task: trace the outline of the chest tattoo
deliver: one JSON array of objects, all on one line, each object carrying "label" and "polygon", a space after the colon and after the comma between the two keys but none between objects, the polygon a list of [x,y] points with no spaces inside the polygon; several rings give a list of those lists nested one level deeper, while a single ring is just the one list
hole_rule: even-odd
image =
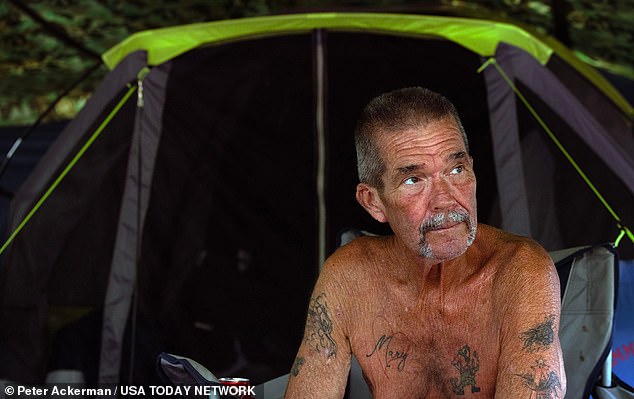
[{"label": "chest tattoo", "polygon": [[401,371],[404,369],[408,354],[405,349],[393,345],[394,335],[382,335],[377,341],[374,348],[366,357],[371,357],[375,355],[383,357],[385,367],[390,368],[394,365],[396,365],[396,370]]},{"label": "chest tattoo", "polygon": [[476,380],[476,374],[479,369],[479,359],[476,351],[471,352],[471,348],[467,345],[465,345],[458,350],[457,354],[451,362],[452,366],[458,370],[460,374],[459,378],[452,377],[450,380],[453,392],[457,395],[465,395],[465,387],[471,386],[471,392],[476,393],[480,391],[480,389],[477,385]]}]

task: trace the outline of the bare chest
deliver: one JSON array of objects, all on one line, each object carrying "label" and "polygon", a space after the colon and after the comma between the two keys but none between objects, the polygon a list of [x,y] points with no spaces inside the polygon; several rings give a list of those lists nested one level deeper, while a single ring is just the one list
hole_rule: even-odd
[{"label": "bare chest", "polygon": [[350,335],[352,349],[376,398],[444,398],[475,394],[480,398],[493,397],[499,353],[499,341],[497,316],[486,296],[446,298],[444,302],[437,300],[426,300],[413,302],[399,298],[394,299],[384,298],[373,303],[368,303],[361,309],[364,313]]}]

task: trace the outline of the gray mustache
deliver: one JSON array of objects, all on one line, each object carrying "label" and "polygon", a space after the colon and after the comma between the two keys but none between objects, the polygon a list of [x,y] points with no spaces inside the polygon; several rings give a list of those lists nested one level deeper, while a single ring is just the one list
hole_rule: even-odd
[{"label": "gray mustache", "polygon": [[447,221],[456,222],[467,222],[470,228],[470,219],[469,215],[466,211],[462,210],[456,211],[449,211],[445,213],[438,213],[433,215],[427,219],[421,224],[419,228],[420,234],[423,234],[429,231],[437,229],[443,226]]}]

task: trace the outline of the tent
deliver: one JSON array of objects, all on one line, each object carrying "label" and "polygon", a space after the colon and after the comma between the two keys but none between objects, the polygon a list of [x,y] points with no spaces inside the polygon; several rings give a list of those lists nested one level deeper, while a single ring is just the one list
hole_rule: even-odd
[{"label": "tent", "polygon": [[549,250],[621,240],[621,256],[632,257],[629,228],[634,220],[634,167],[633,109],[608,82],[559,44],[509,24],[476,19],[371,13],[320,13],[272,16],[197,24],[137,33],[102,55],[111,70],[85,107],[60,135],[14,198],[0,281],[0,378],[38,383],[53,369],[78,368],[88,381],[142,383],[153,380],[155,355],[164,351],[194,358],[218,375],[240,374],[257,383],[287,372],[300,340],[310,291],[324,258],[336,248],[338,233],[347,226],[387,234],[387,227],[373,222],[355,202],[356,169],[352,132],[361,109],[371,97],[391,89],[417,85],[441,92],[455,103],[468,133],[478,179],[478,220],[536,239]]}]

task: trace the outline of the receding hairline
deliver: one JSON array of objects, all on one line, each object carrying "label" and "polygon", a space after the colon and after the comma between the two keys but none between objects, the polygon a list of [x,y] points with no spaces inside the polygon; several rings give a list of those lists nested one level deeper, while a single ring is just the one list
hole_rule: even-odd
[{"label": "receding hairline", "polygon": [[448,122],[452,125],[450,130],[455,130],[456,134],[460,137],[464,147],[464,151],[466,155],[470,155],[468,139],[465,131],[460,121],[453,114],[447,114],[442,116],[424,121],[420,120],[415,123],[407,123],[406,126],[396,126],[390,127],[380,123],[374,123],[368,130],[368,138],[379,154],[380,154],[379,148],[377,145],[377,137],[379,136],[383,137],[402,134],[407,132],[425,129],[434,124]]},{"label": "receding hairline", "polygon": [[469,155],[469,147],[468,138],[460,117],[454,104],[441,94],[422,87],[406,87],[381,94],[370,101],[363,110],[355,128],[355,144],[357,151],[357,168],[360,182],[367,183],[378,188],[382,188],[382,181],[381,177],[385,172],[385,164],[384,155],[380,150],[377,137],[385,137],[411,130],[420,130],[438,122],[447,122],[455,127],[462,139],[465,152]]}]

